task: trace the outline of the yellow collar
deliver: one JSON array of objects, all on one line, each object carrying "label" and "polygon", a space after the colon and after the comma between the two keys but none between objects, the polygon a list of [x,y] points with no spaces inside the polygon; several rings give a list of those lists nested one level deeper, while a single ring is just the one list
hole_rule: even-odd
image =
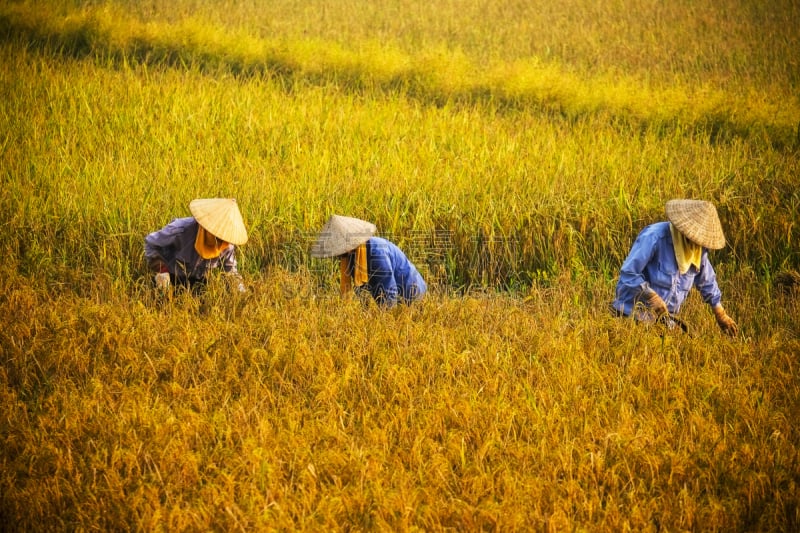
[{"label": "yellow collar", "polygon": [[689,240],[682,234],[670,223],[669,227],[673,242],[674,251],[680,274],[685,274],[693,264],[698,271],[701,263],[703,247]]}]

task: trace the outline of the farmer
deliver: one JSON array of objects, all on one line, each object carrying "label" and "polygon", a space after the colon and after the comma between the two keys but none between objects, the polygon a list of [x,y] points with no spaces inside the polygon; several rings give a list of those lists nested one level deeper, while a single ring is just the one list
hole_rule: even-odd
[{"label": "farmer", "polygon": [[208,273],[219,266],[234,278],[238,292],[246,292],[241,277],[237,270],[237,263],[235,257],[235,246],[244,244],[248,240],[247,232],[235,199],[215,198],[211,199],[194,199],[188,206],[193,217],[176,218],[163,228],[146,236],[145,241],[145,256],[149,267],[155,274],[155,282],[158,289],[167,290],[172,283],[188,287],[201,286],[205,284]]},{"label": "farmer", "polygon": [[317,258],[337,257],[340,261],[340,288],[342,296],[346,297],[354,287],[356,292],[367,290],[378,304],[388,308],[393,307],[398,301],[407,304],[422,297],[427,289],[426,283],[415,267],[396,245],[382,238],[373,236],[376,230],[375,225],[356,218],[333,215],[324,226],[312,248],[311,255]]},{"label": "farmer", "polygon": [[732,337],[738,335],[738,327],[721,304],[721,292],[718,286],[715,272],[708,258],[708,249],[722,249],[726,243],[716,208],[708,201],[679,199],[666,202],[666,213],[668,221],[655,223],[644,228],[639,234],[622,266],[612,307],[617,314],[623,316],[633,316],[636,320],[645,322],[664,321],[668,324],[670,315],[676,315],[691,288],[696,286],[706,303],[710,305],[721,330]]}]

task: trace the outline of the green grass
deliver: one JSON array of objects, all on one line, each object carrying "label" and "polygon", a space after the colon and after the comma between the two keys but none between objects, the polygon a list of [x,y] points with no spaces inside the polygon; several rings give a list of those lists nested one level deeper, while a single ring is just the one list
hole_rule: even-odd
[{"label": "green grass", "polygon": [[[78,11],[61,18],[24,5],[6,7],[2,19],[7,32],[38,43],[46,43],[68,54],[92,55],[128,62],[191,64],[207,70],[221,68],[237,73],[288,73],[325,83],[332,81],[353,88],[400,90],[437,102],[488,99],[500,105],[537,107],[572,117],[605,111],[622,119],[657,125],[681,123],[741,135],[766,134],[773,142],[795,144],[800,133],[800,103],[791,87],[797,87],[796,72],[788,71],[786,88],[771,76],[766,92],[761,76],[752,76],[744,85],[720,83],[703,68],[704,79],[683,81],[675,65],[655,65],[670,72],[668,84],[657,82],[653,88],[650,74],[642,80],[635,65],[627,74],[618,61],[600,71],[582,69],[591,76],[577,74],[570,63],[534,53],[484,61],[463,52],[461,42],[423,47],[408,55],[397,42],[380,47],[372,38],[343,45],[342,39],[327,41],[316,38],[260,37],[248,28],[233,29],[212,25],[196,16],[172,22],[137,20],[118,7]],[[724,76],[741,78],[738,66],[730,64]],[[787,16],[797,16],[787,7]]]},{"label": "green grass", "polygon": [[[663,218],[663,203],[671,197],[698,196],[717,202],[731,246],[721,254],[749,264],[759,262],[770,271],[796,263],[797,160],[792,151],[776,150],[758,139],[712,142],[708,133],[677,130],[668,134],[656,127],[634,132],[594,115],[571,121],[519,111],[499,112],[489,105],[429,107],[406,97],[368,99],[323,87],[298,85],[287,93],[277,81],[216,78],[192,71],[107,69],[79,61],[67,72],[51,61],[7,50],[5,130],[16,136],[3,153],[5,173],[9,176],[6,216],[20,238],[12,242],[26,269],[38,270],[38,261],[60,260],[90,267],[109,259],[117,274],[127,277],[142,273],[126,258],[135,255],[143,234],[184,213],[189,200],[198,196],[238,196],[254,235],[249,247],[260,267],[281,262],[305,264],[307,241],[331,212],[346,212],[374,220],[382,232],[405,237],[423,253],[437,230],[450,238],[447,279],[457,284],[508,282],[517,275],[530,282],[530,272],[602,265],[606,274],[619,264],[636,232],[647,222]],[[488,272],[470,270],[486,241],[500,246],[484,257]],[[43,242],[29,242],[31,231]]]}]

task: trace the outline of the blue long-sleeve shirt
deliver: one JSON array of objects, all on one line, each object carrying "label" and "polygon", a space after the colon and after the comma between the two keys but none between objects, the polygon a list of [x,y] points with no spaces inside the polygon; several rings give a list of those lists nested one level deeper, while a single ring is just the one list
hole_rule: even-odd
[{"label": "blue long-sleeve shirt", "polygon": [[703,249],[699,270],[693,264],[685,274],[680,275],[668,222],[659,222],[646,227],[640,232],[622,266],[616,289],[616,297],[612,304],[615,309],[627,316],[631,314],[635,303],[640,297],[643,290],[651,288],[664,300],[670,313],[677,314],[680,310],[682,304],[693,286],[698,289],[704,301],[713,307],[721,302],[721,292],[718,286],[716,274],[708,258],[708,251]]},{"label": "blue long-sleeve shirt", "polygon": [[229,245],[218,257],[210,259],[204,259],[197,253],[195,246],[199,225],[194,217],[187,217],[173,220],[161,230],[151,233],[145,237],[145,256],[149,263],[158,258],[164,263],[171,274],[180,282],[192,282],[205,281],[207,274],[215,268],[221,267],[224,271],[238,276],[234,245]]},{"label": "blue long-sleeve shirt", "polygon": [[372,237],[366,242],[367,256],[368,281],[366,287],[377,302],[388,307],[394,306],[397,302],[408,303],[423,296],[427,289],[426,283],[414,265],[396,245],[385,239],[377,237]]}]

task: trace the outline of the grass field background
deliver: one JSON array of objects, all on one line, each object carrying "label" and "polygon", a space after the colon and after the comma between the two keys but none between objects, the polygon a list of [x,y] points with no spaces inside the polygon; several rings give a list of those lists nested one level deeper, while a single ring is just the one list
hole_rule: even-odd
[{"label": "grass field background", "polygon": [[[800,117],[800,8],[793,2],[535,2],[463,2],[10,2],[0,7],[0,162],[4,193],[0,198],[2,313],[0,516],[11,529],[298,530],[793,530],[800,524],[797,293],[778,290],[776,275],[800,268],[798,244]],[[711,199],[719,209],[729,246],[712,254],[727,308],[742,328],[740,339],[723,338],[697,294],[689,298],[684,312],[694,335],[665,334],[607,316],[617,271],[639,229],[664,217],[663,203],[678,196]],[[191,198],[237,197],[251,237],[238,256],[250,294],[232,299],[217,278],[202,299],[180,294],[165,302],[152,295],[142,255],[143,236],[187,212]],[[337,299],[335,264],[307,257],[313,236],[332,212],[368,219],[409,254],[433,289],[421,305],[384,312],[371,305]]]}]

